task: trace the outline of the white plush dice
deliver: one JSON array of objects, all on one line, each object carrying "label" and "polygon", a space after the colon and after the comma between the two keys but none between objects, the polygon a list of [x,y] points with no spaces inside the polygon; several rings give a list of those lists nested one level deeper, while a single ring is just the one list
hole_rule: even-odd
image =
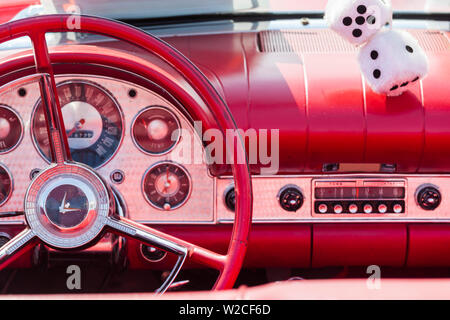
[{"label": "white plush dice", "polygon": [[351,43],[359,45],[365,43],[372,37],[387,23],[392,23],[392,9],[389,0],[329,0],[325,12],[325,19],[329,27]]},{"label": "white plush dice", "polygon": [[371,41],[364,45],[359,52],[358,59],[361,70],[374,92],[391,96],[398,96],[415,84],[421,79],[425,77],[428,71],[428,60],[424,51],[413,36],[407,32],[403,31],[389,30],[383,30],[372,38]]}]

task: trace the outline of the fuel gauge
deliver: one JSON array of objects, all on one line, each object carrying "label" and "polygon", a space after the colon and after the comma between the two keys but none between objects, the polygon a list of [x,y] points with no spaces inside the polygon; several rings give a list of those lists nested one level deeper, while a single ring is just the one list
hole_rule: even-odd
[{"label": "fuel gauge", "polygon": [[11,107],[4,105],[0,105],[0,154],[6,153],[14,149],[20,142],[22,138],[23,134],[23,127],[22,122],[19,116]]}]

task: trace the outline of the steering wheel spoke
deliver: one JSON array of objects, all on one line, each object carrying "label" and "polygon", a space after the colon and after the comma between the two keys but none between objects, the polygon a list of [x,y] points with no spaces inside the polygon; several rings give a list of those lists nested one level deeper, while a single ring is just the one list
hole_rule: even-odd
[{"label": "steering wheel spoke", "polygon": [[157,292],[164,292],[171,285],[187,257],[192,261],[205,266],[218,270],[222,273],[226,260],[226,256],[222,255],[167,234],[155,229],[122,217],[110,217],[106,223],[114,232],[126,237],[130,237],[148,245],[154,246],[171,253],[178,255],[178,259],[171,273],[165,282]]},{"label": "steering wheel spoke", "polygon": [[4,268],[12,262],[16,258],[30,249],[34,246],[36,238],[34,232],[29,228],[27,228],[22,231],[0,248],[0,269]]},{"label": "steering wheel spoke", "polygon": [[57,92],[55,79],[47,44],[45,37],[45,32],[42,31],[29,34],[33,44],[36,71],[40,75],[39,84],[44,114],[46,120],[49,139],[51,160],[53,163],[60,164],[71,160],[71,155],[61,109],[59,98]]}]

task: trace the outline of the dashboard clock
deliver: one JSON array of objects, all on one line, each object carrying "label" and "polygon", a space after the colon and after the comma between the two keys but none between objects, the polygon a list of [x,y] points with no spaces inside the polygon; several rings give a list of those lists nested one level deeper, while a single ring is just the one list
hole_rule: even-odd
[{"label": "dashboard clock", "polygon": [[144,175],[142,186],[143,193],[147,201],[153,206],[162,210],[173,210],[183,205],[187,200],[191,191],[191,180],[188,172],[180,165],[167,161],[157,163],[149,168]]},{"label": "dashboard clock", "polygon": [[[100,167],[110,160],[119,148],[123,135],[123,117],[120,107],[111,94],[99,86],[93,83],[84,81],[73,80],[62,83],[57,86],[58,95],[60,100],[64,121],[70,149],[73,160],[79,162],[86,164],[94,168]],[[39,101],[33,114],[32,123],[32,132],[35,144],[40,153],[48,160],[50,159],[50,153],[46,122],[41,101]]]}]

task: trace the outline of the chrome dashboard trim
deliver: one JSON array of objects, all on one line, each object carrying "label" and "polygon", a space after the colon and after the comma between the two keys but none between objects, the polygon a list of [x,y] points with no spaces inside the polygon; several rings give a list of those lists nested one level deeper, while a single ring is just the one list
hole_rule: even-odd
[{"label": "chrome dashboard trim", "polygon": [[[450,175],[434,174],[406,174],[348,173],[350,174],[326,175],[313,175],[309,174],[301,175],[269,176],[253,176],[254,210],[253,217],[253,223],[374,223],[378,222],[387,223],[450,223],[450,210],[445,210],[450,204],[450,197],[446,196],[450,194]],[[401,214],[376,214],[352,216],[345,216],[341,214],[335,217],[329,215],[322,217],[313,215],[312,180],[330,180],[359,179],[376,180],[406,180],[406,212]],[[292,183],[300,188],[305,200],[302,207],[295,213],[284,211],[280,206],[276,196],[281,188]],[[416,204],[416,190],[426,183],[437,186],[441,192],[443,198],[440,206],[435,211],[425,211]],[[217,201],[217,223],[233,223],[233,216],[221,201]],[[217,193],[221,194],[232,181],[232,176],[217,178]]]}]

